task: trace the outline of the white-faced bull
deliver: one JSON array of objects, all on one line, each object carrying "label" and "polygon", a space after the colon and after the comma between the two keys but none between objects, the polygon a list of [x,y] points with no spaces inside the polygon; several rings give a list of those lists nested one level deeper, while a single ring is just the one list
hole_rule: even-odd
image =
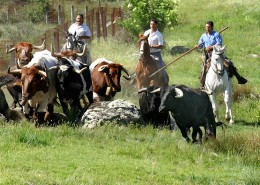
[{"label": "white-faced bull", "polygon": [[206,136],[211,135],[216,136],[216,123],[214,117],[212,106],[207,93],[206,92],[190,88],[183,85],[174,85],[170,86],[164,86],[152,92],[156,92],[160,91],[161,103],[158,111],[162,112],[171,111],[178,127],[179,127],[183,137],[188,141],[190,141],[186,130],[192,127],[193,129],[192,137],[194,142],[196,142],[197,133],[199,133],[199,143],[202,139],[202,132],[199,126],[203,126],[205,128]]},{"label": "white-faced bull", "polygon": [[125,79],[130,80],[131,78],[127,70],[122,66],[124,65],[114,63],[105,59],[106,58],[100,58],[93,62],[90,66],[92,81],[93,85],[94,99],[95,101],[112,100],[116,94],[116,93],[121,91],[121,83],[120,85],[121,72],[123,71],[128,76],[123,76]]}]

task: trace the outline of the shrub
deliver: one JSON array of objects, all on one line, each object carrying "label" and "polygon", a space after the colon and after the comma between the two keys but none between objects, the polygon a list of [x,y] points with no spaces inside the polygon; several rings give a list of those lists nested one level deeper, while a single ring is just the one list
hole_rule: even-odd
[{"label": "shrub", "polygon": [[30,0],[30,1],[33,6],[27,6],[24,11],[25,13],[25,19],[30,21],[34,23],[36,23],[44,21],[45,17],[44,15],[45,15],[46,10],[49,10],[50,6],[49,1],[47,0]]},{"label": "shrub", "polygon": [[176,9],[177,3],[173,1],[169,0],[153,0],[149,1],[145,0],[127,0],[124,5],[123,8],[125,14],[124,18],[121,23],[122,27],[129,31],[130,35],[136,37],[139,33],[143,32],[148,29],[149,25],[149,20],[153,18],[157,20],[159,24],[158,23],[158,28],[162,33],[165,27],[170,28],[177,24],[177,16]]}]

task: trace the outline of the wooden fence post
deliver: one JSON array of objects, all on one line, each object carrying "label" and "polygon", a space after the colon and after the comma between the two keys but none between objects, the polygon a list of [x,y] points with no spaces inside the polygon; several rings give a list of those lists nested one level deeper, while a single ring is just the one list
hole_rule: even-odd
[{"label": "wooden fence post", "polygon": [[54,37],[53,41],[54,39],[54,50],[56,51],[60,51],[59,44],[59,32],[57,31],[55,31],[53,37]]},{"label": "wooden fence post", "polygon": [[[11,52],[10,55],[10,66],[16,66],[16,62],[14,61],[16,61],[15,52]],[[6,50],[8,50],[13,47],[15,46],[12,44],[7,44],[6,46]]]},{"label": "wooden fence post", "polygon": [[74,18],[75,20],[74,15],[74,6],[72,4],[71,11],[71,24],[74,23]]},{"label": "wooden fence post", "polygon": [[48,23],[48,10],[46,8],[45,15],[45,20],[47,26]]},{"label": "wooden fence post", "polygon": [[61,20],[61,5],[59,5],[58,8],[58,24],[60,25],[62,21]]},{"label": "wooden fence post", "polygon": [[111,24],[112,32],[112,36],[116,35],[115,34],[115,23],[114,25],[115,17],[115,9],[114,7],[111,15]]},{"label": "wooden fence post", "polygon": [[86,6],[85,9],[85,19],[86,23],[85,21],[86,25],[88,22],[87,18],[88,14],[88,6]]},{"label": "wooden fence post", "polygon": [[106,21],[106,13],[103,8],[102,6],[101,9],[101,15],[102,27],[103,37],[106,38],[107,38],[107,34]]},{"label": "wooden fence post", "polygon": [[96,22],[97,34],[97,38],[100,39],[100,22],[99,15],[99,11],[97,11],[96,14]]}]

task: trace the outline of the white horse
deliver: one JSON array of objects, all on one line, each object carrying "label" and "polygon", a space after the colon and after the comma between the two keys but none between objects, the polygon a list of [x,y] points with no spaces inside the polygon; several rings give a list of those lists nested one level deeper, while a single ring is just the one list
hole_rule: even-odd
[{"label": "white horse", "polygon": [[215,115],[216,122],[219,122],[219,107],[217,103],[216,96],[221,92],[225,93],[224,94],[224,101],[226,106],[226,110],[225,119],[231,124],[235,123],[234,122],[231,109],[232,103],[232,78],[229,78],[227,71],[224,68],[224,64],[225,58],[224,54],[225,46],[214,46],[213,49],[211,60],[211,65],[206,76],[205,84],[205,88],[209,91],[213,92],[211,93],[213,94],[209,95],[212,105],[213,110]]}]

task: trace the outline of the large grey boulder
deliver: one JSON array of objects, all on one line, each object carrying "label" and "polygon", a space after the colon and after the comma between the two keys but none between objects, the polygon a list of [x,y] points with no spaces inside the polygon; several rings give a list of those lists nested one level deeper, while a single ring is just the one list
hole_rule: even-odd
[{"label": "large grey boulder", "polygon": [[139,109],[132,103],[128,101],[120,99],[116,99],[118,100],[110,101],[106,101],[96,102],[90,105],[90,106],[84,114],[81,119],[81,121],[83,124],[83,128],[92,128],[105,123],[114,122],[122,124],[128,124],[134,122],[141,120],[140,119]]}]

